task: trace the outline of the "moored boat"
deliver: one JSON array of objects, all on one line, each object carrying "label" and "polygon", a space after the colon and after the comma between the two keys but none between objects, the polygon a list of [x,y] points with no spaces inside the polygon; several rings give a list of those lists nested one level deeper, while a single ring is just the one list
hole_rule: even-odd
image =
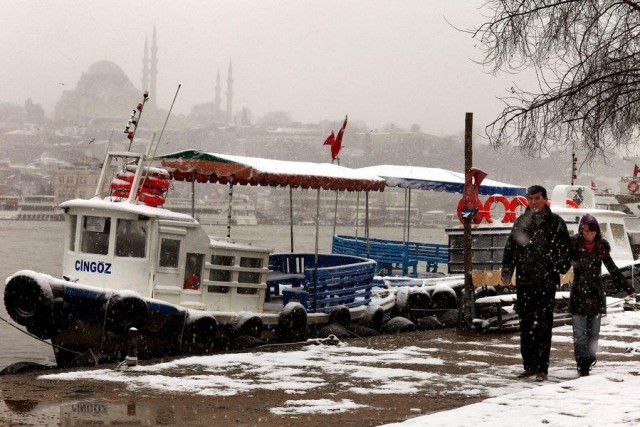
[{"label": "moored boat", "polygon": [[[132,353],[141,359],[192,354],[254,346],[267,342],[293,342],[327,334],[326,327],[333,324],[332,333],[343,330],[352,335],[358,325],[358,335],[378,333],[396,305],[396,289],[376,289],[374,278],[376,262],[362,257],[313,253],[274,253],[271,249],[210,236],[192,216],[166,209],[165,204],[170,179],[180,178],[181,168],[193,165],[172,155],[174,167],[158,168],[150,165],[157,142],[152,138],[143,153],[107,152],[94,197],[88,200],[76,199],[61,203],[65,222],[65,234],[62,279],[29,270],[19,271],[7,279],[5,289],[5,306],[12,319],[40,339],[50,339],[59,367],[117,361]],[[368,191],[383,190],[384,184],[380,178],[334,165],[320,165],[278,162],[278,176],[263,177],[268,185],[297,185],[298,180],[311,189],[334,188]],[[229,182],[258,176],[256,169],[238,160],[233,161],[222,161],[229,174],[214,179]],[[204,179],[203,172],[217,160],[202,159],[201,165],[190,176],[202,182],[212,182],[212,173]],[[415,328],[409,320],[395,316],[387,330],[397,331]]]}]

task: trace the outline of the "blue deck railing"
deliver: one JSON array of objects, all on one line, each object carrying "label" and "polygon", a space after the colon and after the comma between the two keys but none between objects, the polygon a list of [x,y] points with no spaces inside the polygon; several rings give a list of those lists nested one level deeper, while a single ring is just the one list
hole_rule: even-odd
[{"label": "blue deck railing", "polygon": [[[319,254],[317,269],[313,253],[282,253],[269,256],[269,267],[270,271],[267,283],[269,294],[277,294],[281,291],[284,305],[290,301],[298,301],[304,305],[308,312],[330,312],[334,306],[343,305],[349,308],[369,304],[371,297],[371,290],[376,269],[376,261],[348,255],[339,255]],[[291,285],[286,288],[280,288],[281,285]]]},{"label": "blue deck railing", "polygon": [[417,276],[418,261],[426,262],[426,272],[438,272],[438,264],[448,264],[449,260],[448,248],[447,244],[438,244],[415,242],[405,242],[392,240],[360,238],[336,235],[333,238],[332,253],[349,255],[372,259],[376,261],[380,270],[386,270],[389,275],[395,267],[402,270],[403,275]]}]

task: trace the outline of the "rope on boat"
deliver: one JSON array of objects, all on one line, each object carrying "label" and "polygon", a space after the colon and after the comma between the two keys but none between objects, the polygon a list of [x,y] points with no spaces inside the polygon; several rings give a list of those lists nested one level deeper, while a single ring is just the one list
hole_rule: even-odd
[{"label": "rope on boat", "polygon": [[[84,354],[83,353],[72,350],[66,348],[52,343],[48,343],[47,341],[40,338],[20,328],[1,316],[0,315],[0,320],[4,321],[6,323],[10,326],[23,333],[47,345],[50,345],[54,347],[74,354],[80,355]],[[95,355],[94,358],[95,360]]]}]

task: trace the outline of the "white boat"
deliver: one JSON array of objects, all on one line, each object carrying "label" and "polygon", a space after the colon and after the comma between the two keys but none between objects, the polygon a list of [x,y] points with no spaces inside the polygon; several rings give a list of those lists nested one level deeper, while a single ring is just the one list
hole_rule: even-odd
[{"label": "white boat", "polygon": [[20,196],[4,195],[0,197],[0,219],[11,220],[40,221],[58,221],[63,220],[63,213],[55,203],[54,196],[46,195],[26,195]]},{"label": "white boat", "polygon": [[22,200],[22,197],[17,195],[0,195],[0,220],[17,220],[19,213],[19,204]]},{"label": "white boat", "polygon": [[[267,341],[290,342],[322,335],[322,327],[337,323],[341,328],[360,327],[359,335],[384,330],[383,321],[396,305],[396,290],[374,289],[375,261],[358,257],[312,253],[273,253],[271,249],[209,236],[193,217],[163,208],[170,179],[180,179],[183,168],[198,173],[188,175],[202,182],[243,180],[250,184],[255,179],[268,184],[371,191],[383,190],[385,184],[381,178],[335,165],[274,161],[188,152],[162,156],[169,171],[150,166],[150,154],[155,148],[153,138],[142,154],[130,152],[107,152],[94,198],[88,200],[74,199],[61,204],[65,220],[63,276],[59,278],[28,270],[19,271],[6,280],[4,304],[11,318],[40,339],[51,339],[59,367],[123,360],[124,356],[148,358],[200,353],[254,345]],[[386,327],[394,331],[416,329],[406,318],[391,318]],[[265,166],[262,172],[252,165],[254,160]],[[224,175],[214,167],[216,163],[228,172]]]},{"label": "white boat", "polygon": [[[512,308],[502,316],[505,305],[513,305],[515,298],[512,287],[503,287],[500,282],[500,272],[504,247],[516,216],[524,211],[527,201],[523,196],[525,188],[485,179],[479,189],[479,194],[487,196],[481,203],[480,210],[472,227],[472,276],[475,289],[477,326],[482,329],[510,329],[518,327],[517,317]],[[439,265],[447,265],[447,279],[458,277],[458,281],[448,284],[456,290],[457,298],[461,295],[463,280],[463,229],[461,221],[456,227],[447,227],[448,245],[442,245],[425,242],[415,242],[408,239],[395,241],[362,237],[334,236],[333,252],[374,258],[382,266],[390,266],[389,273],[397,271],[401,275],[408,275],[427,277],[434,274]],[[621,212],[597,208],[595,195],[591,187],[560,185],[554,188],[550,195],[550,204],[552,211],[560,215],[566,221],[570,234],[576,234],[581,216],[588,212],[598,219],[604,237],[612,244],[612,257],[625,276],[631,280],[636,289],[640,289],[638,262],[632,251],[631,245],[633,233],[628,228],[629,216]],[[363,170],[385,177],[387,186],[398,186],[402,188],[462,193],[465,175],[441,169],[386,165],[367,168]],[[392,279],[387,277],[382,280],[391,286],[405,286],[413,284],[406,297],[409,318],[415,321],[421,316],[430,314],[443,305],[441,294],[434,303],[433,283],[441,283],[445,278],[413,279],[413,283],[402,278]],[[557,295],[561,307],[568,297],[568,284],[573,277],[570,273],[563,277],[563,285]],[[457,307],[456,298],[445,299],[445,306]],[[568,318],[565,312],[557,316],[558,323],[566,322]],[[607,278],[608,291],[610,295],[617,293]],[[608,275],[607,269],[603,267],[603,274]],[[408,235],[408,224],[404,224]]]}]

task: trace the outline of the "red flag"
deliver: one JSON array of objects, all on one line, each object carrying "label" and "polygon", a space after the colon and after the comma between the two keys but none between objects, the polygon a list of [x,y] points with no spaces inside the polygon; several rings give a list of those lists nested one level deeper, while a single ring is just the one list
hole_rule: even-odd
[{"label": "red flag", "polygon": [[633,174],[634,178],[636,175],[637,177],[640,172],[640,168],[636,165],[634,165],[634,169]]},{"label": "red flag", "polygon": [[333,131],[331,133],[324,142],[323,146],[324,145],[329,145],[333,146],[333,145],[335,142],[335,135]]},{"label": "red flag", "polygon": [[596,184],[592,179],[591,182],[591,187],[593,190],[597,190],[598,188]]},{"label": "red flag", "polygon": [[345,128],[346,130],[348,116],[345,116],[345,119],[341,128],[339,131],[337,136],[335,136],[333,130],[325,141],[323,145],[330,145],[331,147],[332,162],[338,160],[339,165],[339,160],[338,156],[341,149],[341,145]]}]

